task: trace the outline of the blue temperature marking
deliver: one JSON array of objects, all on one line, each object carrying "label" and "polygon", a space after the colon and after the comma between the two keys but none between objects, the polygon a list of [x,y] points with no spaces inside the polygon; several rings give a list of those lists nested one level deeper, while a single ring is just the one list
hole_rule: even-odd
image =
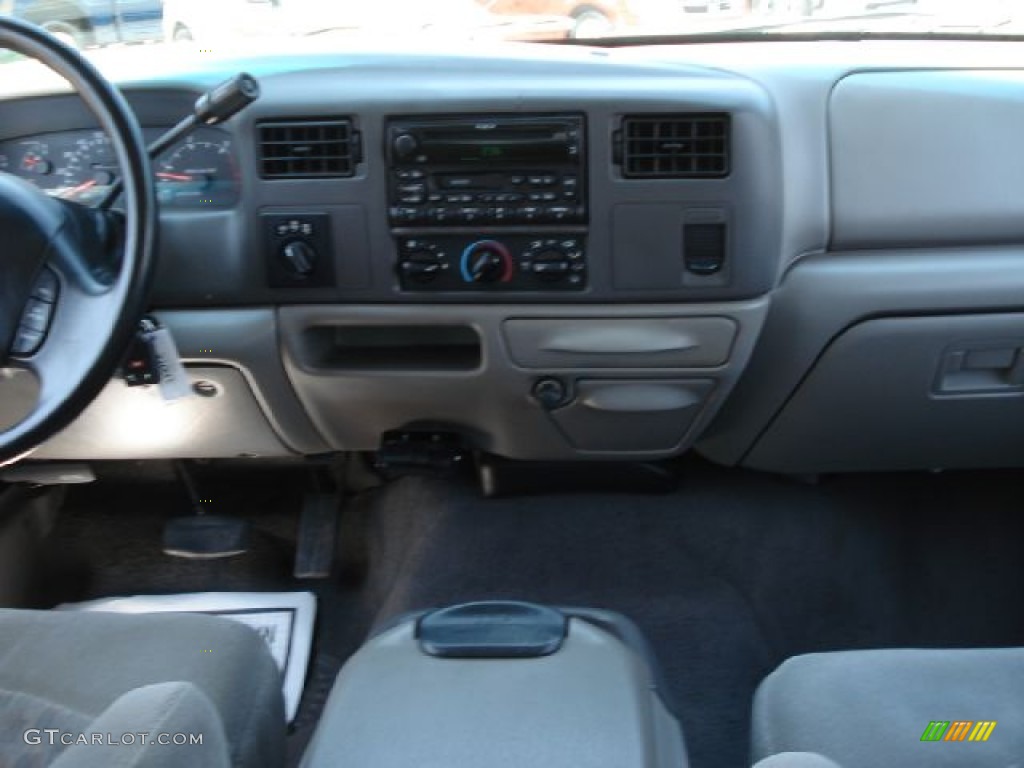
[{"label": "blue temperature marking", "polygon": [[470,260],[474,250],[481,249],[485,247],[493,248],[497,253],[501,254],[505,253],[503,247],[495,241],[489,240],[481,240],[473,243],[466,247],[462,254],[460,261],[460,269],[463,280],[468,283],[474,282],[470,269]]}]

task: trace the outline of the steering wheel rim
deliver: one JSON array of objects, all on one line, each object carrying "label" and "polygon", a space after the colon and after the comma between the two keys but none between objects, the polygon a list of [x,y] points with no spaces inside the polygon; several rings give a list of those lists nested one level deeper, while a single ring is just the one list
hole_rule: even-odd
[{"label": "steering wheel rim", "polygon": [[[155,269],[158,218],[156,192],[146,147],[138,121],[122,95],[82,55],[36,26],[12,18],[0,17],[0,50],[7,49],[40,62],[67,80],[109,137],[123,178],[124,222],[120,237],[119,269],[102,281],[88,271],[80,243],[77,264],[68,232],[88,225],[88,219],[73,222],[47,246],[44,265],[57,274],[61,286],[46,336],[37,352],[15,360],[17,365],[34,373],[39,383],[39,395],[32,409],[22,420],[0,432],[0,466],[20,459],[71,423],[100,392],[116,370],[147,307],[149,289]],[[7,262],[0,262],[0,280],[6,280]],[[11,195],[16,185],[8,178],[6,194]],[[5,187],[0,184],[0,195],[5,195]],[[0,365],[7,354],[2,350]],[[64,204],[70,212],[73,204]]]}]

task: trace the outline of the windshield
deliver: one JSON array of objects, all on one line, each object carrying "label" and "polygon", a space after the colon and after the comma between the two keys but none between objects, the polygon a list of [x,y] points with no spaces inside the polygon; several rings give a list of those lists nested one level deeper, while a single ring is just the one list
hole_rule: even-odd
[{"label": "windshield", "polygon": [[[1015,0],[0,0],[0,12],[36,23],[58,37],[104,63],[145,45],[147,58],[184,63],[190,58],[232,53],[238,49],[267,55],[299,48],[405,44],[450,46],[463,41],[525,41],[543,43],[579,42],[606,45],[669,40],[809,38],[880,36],[1018,36],[1024,34],[1024,2]],[[0,63],[16,60],[9,52],[0,52]]]}]

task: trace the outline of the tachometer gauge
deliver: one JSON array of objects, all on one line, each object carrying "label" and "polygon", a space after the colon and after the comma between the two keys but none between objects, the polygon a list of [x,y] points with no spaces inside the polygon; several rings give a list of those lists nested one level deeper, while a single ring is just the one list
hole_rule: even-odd
[{"label": "tachometer gauge", "polygon": [[235,182],[236,172],[229,138],[213,137],[192,135],[162,158],[156,165],[157,186],[160,202],[189,205],[229,205],[235,203],[237,191]]},{"label": "tachometer gauge", "polygon": [[[54,167],[48,155],[50,150],[45,142],[35,141],[27,141],[22,143],[23,153],[19,162],[19,171],[27,177],[32,178],[35,183],[39,183],[39,177],[45,177],[53,173]],[[40,186],[49,186],[44,184]]]}]

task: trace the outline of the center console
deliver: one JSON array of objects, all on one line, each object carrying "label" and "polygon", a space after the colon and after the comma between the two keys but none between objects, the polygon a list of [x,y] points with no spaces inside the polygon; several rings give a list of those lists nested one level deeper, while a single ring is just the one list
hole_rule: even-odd
[{"label": "center console", "polygon": [[611,766],[626,768],[686,768],[688,763],[680,725],[669,705],[654,662],[641,634],[631,622],[614,613],[585,609],[559,609],[519,602],[485,602],[461,605],[405,618],[377,633],[346,664],[339,675],[301,765],[305,768],[356,766],[363,768],[458,768],[486,765],[492,768]]},{"label": "center console", "polygon": [[582,114],[536,115],[466,115],[389,118],[385,128],[388,168],[389,221],[397,243],[399,288],[405,292],[444,291],[579,291],[587,285],[586,226],[588,222],[585,123]]}]

